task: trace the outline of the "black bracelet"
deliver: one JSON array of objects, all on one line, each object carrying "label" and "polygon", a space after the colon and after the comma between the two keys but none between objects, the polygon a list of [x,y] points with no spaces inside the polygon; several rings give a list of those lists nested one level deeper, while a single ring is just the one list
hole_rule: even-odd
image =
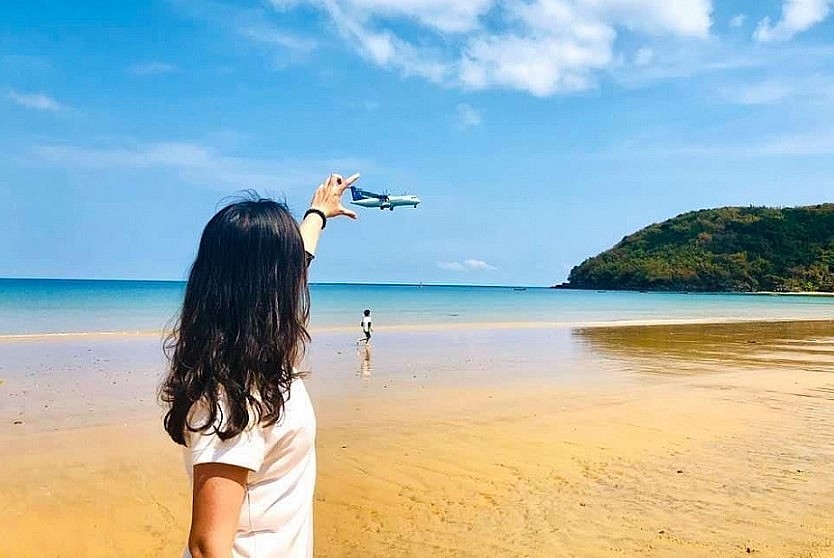
[{"label": "black bracelet", "polygon": [[311,214],[315,214],[319,216],[322,220],[322,224],[321,229],[325,229],[326,225],[327,219],[324,213],[320,210],[313,208],[309,208],[305,213],[303,219],[306,219],[307,216]]}]

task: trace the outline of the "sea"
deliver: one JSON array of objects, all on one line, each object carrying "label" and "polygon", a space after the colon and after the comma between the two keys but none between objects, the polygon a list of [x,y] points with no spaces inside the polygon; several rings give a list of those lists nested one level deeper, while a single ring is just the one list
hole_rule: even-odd
[{"label": "sea", "polygon": [[[590,324],[616,324],[640,321],[657,322],[817,320],[834,319],[834,297],[794,295],[649,293],[637,292],[562,290],[538,287],[432,285],[343,284],[322,283],[311,285],[311,327],[319,328],[359,327],[363,309],[370,309],[377,332],[388,326],[437,326],[503,323],[547,324],[579,327]],[[182,282],[110,280],[0,279],[0,336],[73,333],[161,332],[175,323],[186,285]]]}]

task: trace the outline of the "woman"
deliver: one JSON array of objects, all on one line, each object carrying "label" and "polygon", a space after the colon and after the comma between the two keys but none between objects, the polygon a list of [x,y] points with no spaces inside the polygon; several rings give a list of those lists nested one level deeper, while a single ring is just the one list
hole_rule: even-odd
[{"label": "woman", "polygon": [[166,345],[170,359],[170,371],[161,388],[161,400],[168,406],[163,425],[173,441],[184,446],[185,461],[192,480],[192,518],[186,555],[196,558],[312,557],[312,505],[315,476],[315,416],[305,388],[295,369],[309,339],[306,325],[309,313],[307,270],[328,217],[357,217],[340,203],[343,192],[358,179],[358,174],[346,179],[333,174],[318,188],[300,226],[296,224],[286,207],[274,201],[261,199],[234,203],[220,210],[206,225],[189,277],[179,323]]}]

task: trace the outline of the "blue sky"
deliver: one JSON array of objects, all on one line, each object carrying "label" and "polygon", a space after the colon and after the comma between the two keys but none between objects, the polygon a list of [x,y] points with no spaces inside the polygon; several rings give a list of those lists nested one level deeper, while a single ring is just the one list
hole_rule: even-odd
[{"label": "blue sky", "polygon": [[834,201],[834,21],[832,0],[345,0],[56,2],[0,2],[0,202],[5,210],[0,245],[0,276],[181,279],[191,262],[202,227],[224,198],[247,187],[285,199],[297,214],[303,213],[313,187],[331,171],[363,173],[363,188],[420,194],[425,203],[417,210],[361,210],[359,222],[334,222],[328,228],[312,275],[315,281],[436,282],[546,285],[564,280],[571,267],[642,226],[694,209],[730,205],[796,205]]}]

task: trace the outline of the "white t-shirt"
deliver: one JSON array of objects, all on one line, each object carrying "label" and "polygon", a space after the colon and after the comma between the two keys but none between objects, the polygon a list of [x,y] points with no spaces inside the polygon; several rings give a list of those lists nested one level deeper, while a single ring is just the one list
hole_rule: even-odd
[{"label": "white t-shirt", "polygon": [[371,327],[371,317],[369,316],[364,316],[361,323],[362,328],[363,332],[369,332]]},{"label": "white t-shirt", "polygon": [[[224,463],[249,469],[245,497],[243,502],[232,554],[233,558],[311,558],[313,554],[313,498],[316,474],[315,440],[316,428],[315,414],[303,381],[298,379],[293,382],[280,421],[270,426],[256,426],[227,441],[221,441],[217,436],[187,433],[184,457],[189,476],[193,479],[193,465],[205,463]],[[183,557],[190,558],[190,552],[186,549]]]}]

